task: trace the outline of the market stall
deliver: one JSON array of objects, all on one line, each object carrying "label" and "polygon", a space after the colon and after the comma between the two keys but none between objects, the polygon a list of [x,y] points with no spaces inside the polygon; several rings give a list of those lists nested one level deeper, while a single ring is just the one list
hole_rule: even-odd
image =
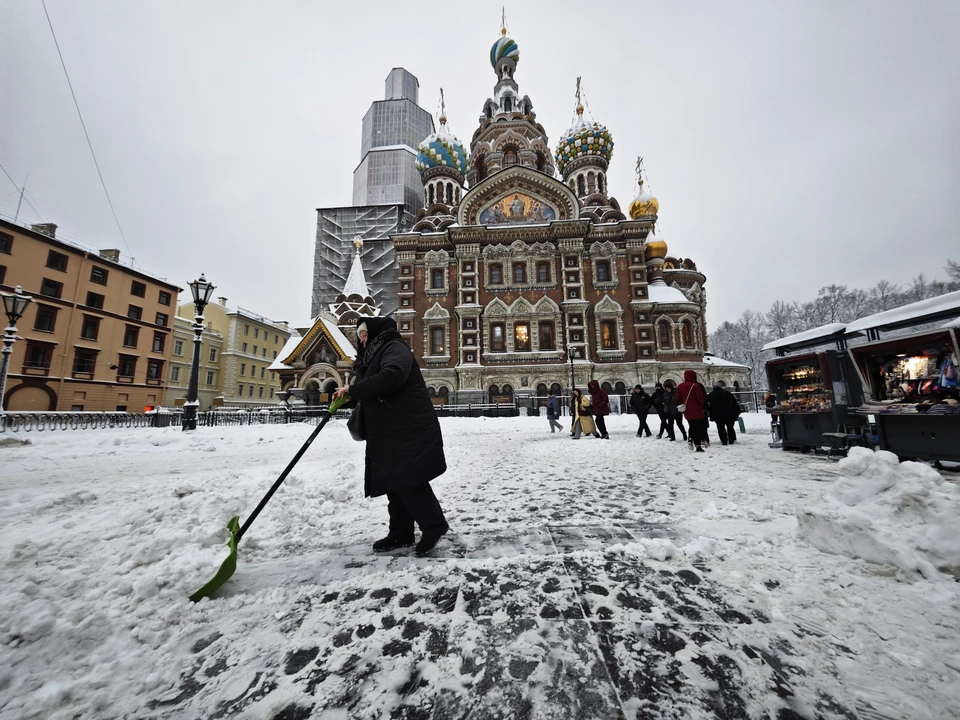
[{"label": "market stall", "polygon": [[960,314],[960,291],[863,319],[848,326],[848,331],[865,331],[873,341],[850,349],[849,354],[868,394],[857,411],[875,425],[880,447],[906,459],[960,462],[960,336],[960,322],[955,320],[939,328],[880,340],[880,332],[906,328]]}]

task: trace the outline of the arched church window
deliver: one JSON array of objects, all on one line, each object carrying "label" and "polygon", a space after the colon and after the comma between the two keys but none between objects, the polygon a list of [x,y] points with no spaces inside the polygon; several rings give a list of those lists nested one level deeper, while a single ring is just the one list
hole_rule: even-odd
[{"label": "arched church window", "polygon": [[514,263],[512,268],[513,274],[513,280],[515,284],[522,284],[526,283],[526,263]]},{"label": "arched church window", "polygon": [[543,172],[545,168],[546,164],[546,159],[542,151],[537,150],[537,159],[536,166],[537,170]]},{"label": "arched church window", "polygon": [[446,190],[446,201],[448,205],[453,205],[453,187],[452,183],[447,183]]},{"label": "arched church window", "polygon": [[428,202],[428,206],[433,205],[435,200],[434,187],[431,183],[428,190],[429,201]]},{"label": "arched church window", "polygon": [[682,324],[682,337],[684,346],[689,348],[693,346],[693,333],[692,324],[688,321],[684,321]]},{"label": "arched church window", "polygon": [[589,172],[587,178],[587,185],[588,193],[592,194],[596,192],[596,176],[594,172]]},{"label": "arched church window", "polygon": [[505,96],[503,100],[505,112],[512,112],[512,99],[509,95]]},{"label": "arched church window", "polygon": [[455,198],[456,204],[460,204],[460,189],[458,186],[455,191]]},{"label": "arched church window", "polygon": [[477,158],[474,164],[475,170],[477,177],[477,181],[482,181],[487,175],[487,170],[484,157],[482,156]]},{"label": "arched church window", "polygon": [[665,321],[658,323],[658,334],[660,347],[666,349],[672,348],[672,329],[669,323]]},{"label": "arched church window", "polygon": [[585,184],[584,178],[582,174],[577,177],[577,182],[578,196],[582,197],[586,195]]},{"label": "arched church window", "polygon": [[597,191],[602,194],[606,193],[605,192],[604,183],[604,177],[603,173],[598,173],[597,178]]},{"label": "arched church window", "polygon": [[504,166],[507,166],[517,164],[518,160],[518,152],[517,148],[511,146],[504,149],[504,157],[503,162]]}]

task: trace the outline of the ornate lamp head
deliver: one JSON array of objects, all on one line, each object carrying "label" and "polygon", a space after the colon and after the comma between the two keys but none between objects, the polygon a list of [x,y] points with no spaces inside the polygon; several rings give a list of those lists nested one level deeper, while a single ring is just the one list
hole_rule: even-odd
[{"label": "ornate lamp head", "polygon": [[17,285],[13,294],[3,294],[3,299],[4,309],[8,319],[10,326],[15,326],[17,322],[23,315],[32,298],[22,293],[22,287]]}]

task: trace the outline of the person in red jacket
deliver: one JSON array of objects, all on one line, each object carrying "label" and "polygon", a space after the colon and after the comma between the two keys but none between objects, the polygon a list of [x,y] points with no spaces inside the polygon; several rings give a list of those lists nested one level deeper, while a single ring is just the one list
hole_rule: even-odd
[{"label": "person in red jacket", "polygon": [[597,436],[606,439],[610,439],[605,425],[605,416],[609,415],[609,400],[607,392],[602,389],[597,380],[592,380],[587,384],[591,395],[591,401],[593,414],[599,435]]},{"label": "person in red jacket", "polygon": [[708,423],[706,410],[707,404],[706,396],[702,386],[697,381],[696,371],[686,370],[684,374],[684,382],[680,384],[677,390],[677,403],[685,405],[683,416],[688,420],[690,441],[695,445],[697,452],[704,452],[703,445],[707,440],[707,431]]}]

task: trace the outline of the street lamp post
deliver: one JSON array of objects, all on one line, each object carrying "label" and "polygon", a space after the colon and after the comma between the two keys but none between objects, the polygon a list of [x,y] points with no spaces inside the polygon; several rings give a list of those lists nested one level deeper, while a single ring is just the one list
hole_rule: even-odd
[{"label": "street lamp post", "polygon": [[576,356],[576,351],[572,346],[568,350],[568,355],[570,363],[571,381],[571,394],[576,388],[575,384],[574,365],[574,359]]},{"label": "street lamp post", "polygon": [[13,294],[1,293],[5,312],[8,319],[8,325],[5,329],[3,340],[2,359],[0,363],[0,414],[4,411],[3,403],[5,392],[5,388],[10,356],[13,344],[17,339],[17,332],[16,323],[23,315],[32,298],[22,293],[22,287],[17,285]]},{"label": "street lamp post", "polygon": [[204,327],[203,313],[215,287],[206,280],[203,273],[200,277],[189,284],[193,298],[195,314],[194,327],[194,349],[189,386],[182,419],[182,431],[195,430],[197,425],[199,370],[201,346],[201,338]]}]

